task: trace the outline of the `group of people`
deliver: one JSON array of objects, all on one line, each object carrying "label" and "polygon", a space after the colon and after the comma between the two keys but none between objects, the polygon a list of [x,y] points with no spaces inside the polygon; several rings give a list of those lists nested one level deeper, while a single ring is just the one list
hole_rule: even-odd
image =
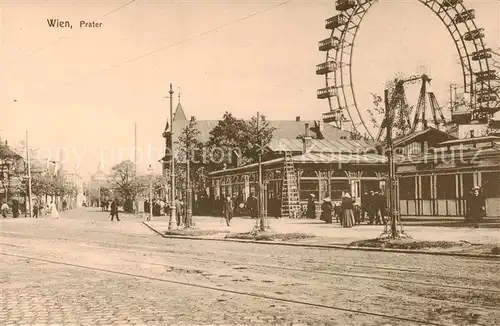
[{"label": "group of people", "polygon": [[[321,210],[320,219],[328,223],[332,224],[334,215],[337,223],[338,221],[342,227],[349,228],[353,226],[360,225],[368,216],[369,224],[386,224],[387,222],[385,218],[386,213],[386,197],[380,192],[369,191],[371,193],[365,193],[362,204],[361,206],[356,203],[349,192],[343,192],[341,199],[340,205],[334,205],[329,197],[323,199],[323,203],[321,205]],[[306,217],[312,219],[316,219],[316,212],[315,195],[311,193],[307,204],[306,213]]]},{"label": "group of people", "polygon": [[[33,210],[33,218],[37,218],[41,217],[45,214],[49,215],[50,217],[58,219],[60,216],[57,207],[56,203],[53,201],[46,205],[43,201],[35,201],[32,208]],[[11,208],[4,200],[1,206],[0,210],[3,217],[5,219],[10,212],[12,212],[13,218],[18,218],[20,214],[20,206],[18,200],[12,200]]]},{"label": "group of people", "polygon": [[[234,216],[236,208],[240,211],[244,211],[252,218],[257,218],[259,209],[258,200],[253,192],[251,193],[245,202],[240,202],[238,206],[236,197],[227,196],[220,207],[217,214],[225,218],[227,226],[230,226],[231,221]],[[268,202],[268,209],[269,215],[277,218],[281,215],[279,207],[271,206],[276,202],[272,201],[275,197],[271,196],[271,202]],[[220,203],[219,197],[217,197],[216,202]]]},{"label": "group of people", "polygon": [[378,225],[385,224],[387,223],[386,218],[386,209],[387,207],[386,198],[381,191],[370,191],[369,193],[365,192],[361,204],[361,221],[365,221],[365,218],[368,217],[368,224],[373,225],[374,223]]},{"label": "group of people", "polygon": [[[359,225],[359,219],[356,218],[357,211],[355,207],[354,202],[349,192],[344,192],[342,195],[341,202],[340,206],[334,205],[329,197],[325,198],[321,206],[321,210],[320,219],[330,224],[333,223],[333,216],[336,216],[336,221],[340,223],[341,226],[345,228],[349,228],[355,225]],[[311,194],[307,204],[306,217],[309,218],[316,218],[316,211],[315,198],[314,194]]]},{"label": "group of people", "polygon": [[[144,201],[144,211],[146,215],[146,219],[149,220],[151,219],[150,213],[152,207],[152,216],[170,216],[172,209],[170,203],[166,202],[161,199],[156,199],[151,204],[151,200]],[[191,222],[192,221],[188,221],[188,216],[187,216],[184,203],[182,199],[178,197],[175,197],[174,202],[176,223],[178,227],[183,226],[190,226]]]}]

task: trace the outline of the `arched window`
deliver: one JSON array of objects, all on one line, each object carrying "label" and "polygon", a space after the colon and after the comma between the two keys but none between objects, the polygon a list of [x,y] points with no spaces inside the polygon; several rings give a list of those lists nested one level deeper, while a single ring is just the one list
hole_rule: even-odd
[{"label": "arched window", "polygon": [[347,178],[347,176],[344,170],[334,170],[336,171],[332,171],[332,178]]},{"label": "arched window", "polygon": [[304,171],[301,177],[302,178],[316,178],[318,177],[315,171]]}]

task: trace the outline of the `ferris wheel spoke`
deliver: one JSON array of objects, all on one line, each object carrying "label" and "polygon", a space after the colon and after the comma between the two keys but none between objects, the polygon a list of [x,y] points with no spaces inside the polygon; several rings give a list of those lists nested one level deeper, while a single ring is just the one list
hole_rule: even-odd
[{"label": "ferris wheel spoke", "polygon": [[[497,105],[500,101],[498,95],[500,88],[500,82],[497,75],[493,76],[493,68],[499,69],[499,60],[493,60],[491,55],[485,47],[483,30],[478,28],[474,20],[475,14],[473,10],[468,10],[460,0],[418,0],[431,10],[443,22],[455,44],[462,69],[464,91],[471,94],[471,102],[476,90],[481,91],[483,102],[490,106]],[[325,64],[329,61],[335,62],[335,69],[326,68],[326,75],[325,79],[327,86],[335,90],[328,99],[331,110],[341,110],[346,112],[353,124],[353,129],[362,128],[367,129],[357,105],[352,78],[352,55],[357,33],[364,17],[376,0],[365,0],[353,5],[348,2],[337,3],[337,8],[341,13],[327,20],[326,28],[332,29],[330,42],[334,48],[327,51]],[[491,94],[495,94],[495,101]]]}]

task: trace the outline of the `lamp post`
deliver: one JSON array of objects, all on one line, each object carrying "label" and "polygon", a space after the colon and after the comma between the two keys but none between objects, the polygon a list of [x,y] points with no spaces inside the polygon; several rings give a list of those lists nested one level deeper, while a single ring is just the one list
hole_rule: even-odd
[{"label": "lamp post", "polygon": [[[191,158],[190,155],[190,140],[187,136],[186,147],[186,201],[186,214],[185,227],[191,227],[192,215],[192,191],[190,177],[190,162]],[[192,116],[191,121],[193,121],[194,117],[193,118]]]},{"label": "lamp post", "polygon": [[396,196],[397,190],[397,186],[395,174],[395,169],[393,147],[392,135],[392,131],[394,120],[394,114],[391,105],[392,103],[389,102],[389,94],[388,90],[385,90],[384,98],[385,102],[385,112],[386,134],[386,144],[387,150],[386,154],[388,159],[389,171],[388,179],[389,183],[388,192],[389,196],[388,208],[391,221],[390,237],[394,239],[397,237],[397,227],[396,225],[398,218],[399,213],[397,209]]},{"label": "lamp post", "polygon": [[29,217],[33,217],[32,202],[32,186],[31,171],[31,167],[29,151],[28,138],[28,131],[26,131],[26,150],[28,173],[28,201]]},{"label": "lamp post", "polygon": [[153,169],[150,164],[148,169],[149,177],[149,197],[150,201],[149,208],[149,215],[148,220],[151,220],[152,215],[153,211],[153,196],[152,185]]},{"label": "lamp post", "polygon": [[258,206],[258,216],[257,220],[261,223],[259,227],[260,231],[265,231],[266,229],[264,211],[264,199],[265,201],[263,189],[262,164],[262,160],[263,148],[262,137],[260,133],[260,114],[261,113],[257,112],[257,118],[258,150]]},{"label": "lamp post", "polygon": [[174,164],[175,156],[174,150],[173,131],[173,94],[174,92],[172,88],[172,84],[170,84],[170,88],[169,92],[170,96],[170,129],[171,135],[170,139],[171,159],[170,165],[171,169],[171,206],[169,222],[168,229],[170,232],[173,228],[173,221],[176,215],[175,198],[175,162]]}]

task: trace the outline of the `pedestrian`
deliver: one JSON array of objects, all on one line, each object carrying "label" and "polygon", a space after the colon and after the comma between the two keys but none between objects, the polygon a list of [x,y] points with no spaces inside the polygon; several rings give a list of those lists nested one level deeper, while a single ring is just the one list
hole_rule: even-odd
[{"label": "pedestrian", "polygon": [[374,198],[374,208],[375,214],[376,224],[385,224],[386,222],[385,217],[386,203],[386,199],[382,192],[383,191],[379,191],[375,193]]},{"label": "pedestrian", "polygon": [[7,203],[7,202],[4,201],[1,207],[1,213],[4,219],[5,218],[6,218],[9,211],[9,207]]},{"label": "pedestrian", "polygon": [[327,198],[324,199],[321,208],[321,215],[320,219],[324,221],[329,224],[333,223],[332,222],[332,212],[333,208],[331,200],[328,196]]},{"label": "pedestrian", "polygon": [[160,208],[159,215],[161,216],[165,215],[164,212],[166,203],[165,205],[165,202],[161,199],[160,198],[159,203]]},{"label": "pedestrian", "polygon": [[258,214],[257,213],[258,207],[258,203],[257,199],[254,194],[255,193],[251,193],[247,200],[247,204],[246,205],[249,212],[251,218],[257,218]]},{"label": "pedestrian", "polygon": [[227,196],[226,200],[224,204],[224,214],[227,226],[230,226],[231,219],[233,218],[234,209],[234,205],[233,201],[230,196]]},{"label": "pedestrian", "polygon": [[[144,207],[143,205],[145,215],[149,215],[150,212],[149,207],[149,200],[144,200],[144,205],[143,203]],[[149,220],[149,216],[148,219],[146,220]]]},{"label": "pedestrian", "polygon": [[64,199],[62,203],[62,210],[65,211],[66,211],[67,207],[67,203],[65,199]]},{"label": "pedestrian", "polygon": [[467,216],[470,222],[472,222],[474,227],[477,228],[479,227],[479,223],[481,220],[481,218],[486,216],[486,209],[485,198],[481,195],[480,191],[480,187],[476,186],[472,189],[470,196],[467,201]]},{"label": "pedestrian", "polygon": [[170,216],[171,212],[171,207],[170,203],[166,202],[165,206],[164,207],[164,212],[166,216]]},{"label": "pedestrian", "polygon": [[116,217],[116,220],[119,221],[120,221],[118,213],[118,202],[116,198],[112,201],[111,206],[110,213],[111,221],[113,221],[113,218]]},{"label": "pedestrian", "polygon": [[38,204],[36,201],[33,206],[33,216],[34,218],[38,218],[38,215],[39,211],[38,213],[39,207],[38,209]]},{"label": "pedestrian", "polygon": [[175,204],[176,222],[178,227],[180,227],[182,223],[182,201],[177,197],[175,197],[174,206]]},{"label": "pedestrian", "polygon": [[369,192],[365,199],[366,205],[366,209],[368,217],[368,224],[372,225],[374,224],[375,216],[375,195],[373,190]]},{"label": "pedestrian", "polygon": [[360,205],[356,202],[354,202],[353,208],[354,224],[355,226],[359,226],[361,222],[362,209]]},{"label": "pedestrian", "polygon": [[316,217],[316,207],[314,199],[315,199],[315,195],[314,194],[310,194],[307,205],[306,213],[306,217],[309,219],[315,219]]},{"label": "pedestrian", "polygon": [[341,225],[345,228],[349,228],[353,226],[354,224],[353,205],[353,201],[350,194],[347,192],[345,192],[342,198],[342,205],[341,203],[342,210]]},{"label": "pedestrian", "polygon": [[19,216],[19,203],[17,199],[13,199],[12,202],[12,208],[13,218],[18,218]]},{"label": "pedestrian", "polygon": [[60,216],[56,205],[52,200],[49,207],[50,216],[55,219],[59,219]]}]

